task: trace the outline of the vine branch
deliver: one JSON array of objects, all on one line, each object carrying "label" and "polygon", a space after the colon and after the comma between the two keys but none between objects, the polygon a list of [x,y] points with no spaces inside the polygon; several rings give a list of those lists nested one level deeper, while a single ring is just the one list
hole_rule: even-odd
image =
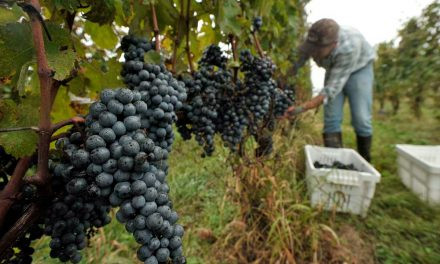
[{"label": "vine branch", "polygon": [[0,229],[4,222],[7,213],[10,207],[13,203],[20,190],[23,183],[23,178],[27,170],[31,164],[31,157],[22,157],[18,162],[15,168],[10,180],[3,190],[0,193]]},{"label": "vine branch", "polygon": [[68,125],[83,123],[85,122],[85,119],[81,117],[77,116],[66,120],[64,120],[52,125],[51,132],[52,134],[61,128]]},{"label": "vine branch", "polygon": [[69,76],[62,80],[53,80],[51,90],[51,109],[52,109],[54,101],[55,101],[58,91],[61,86],[65,86],[73,79],[78,75],[78,69],[76,65],[75,68],[71,71]]},{"label": "vine branch", "polygon": [[[50,176],[48,168],[49,149],[51,140],[52,128],[50,117],[53,96],[52,89],[53,86],[52,71],[49,67],[45,49],[42,25],[44,25],[40,14],[41,8],[38,0],[30,0],[26,5],[28,9],[33,11],[28,13],[30,21],[33,42],[36,54],[37,70],[40,86],[39,126],[38,127],[39,135],[37,156],[38,154],[37,169],[36,176],[32,178],[42,193],[50,193]],[[36,221],[43,210],[41,204],[33,204],[22,216],[7,233],[4,234],[0,241],[0,254],[2,254],[31,226],[34,221]],[[11,203],[19,192],[24,180],[23,177],[31,163],[31,158],[27,157],[21,159],[18,163],[10,180],[2,193],[2,197],[6,198],[1,202],[0,219],[2,224]]]},{"label": "vine branch", "polygon": [[171,72],[175,74],[176,72],[177,54],[178,48],[180,45],[180,24],[185,21],[184,14],[184,1],[181,1],[180,4],[181,4],[180,9],[179,19],[177,20],[175,36],[174,43],[172,58],[172,67]]},{"label": "vine branch", "polygon": [[151,2],[150,6],[151,5],[152,12],[153,26],[154,27],[153,29],[155,37],[155,49],[158,53],[159,52],[161,48],[160,49],[160,44],[159,31],[157,19],[155,7]]},{"label": "vine branch", "polygon": [[44,209],[41,204],[32,204],[26,212],[17,221],[8,232],[4,234],[4,235],[0,241],[0,259],[2,258],[3,254],[5,254],[12,243],[14,243],[17,238],[23,235],[26,231],[40,216],[43,213]]},{"label": "vine branch", "polygon": [[259,39],[258,39],[255,31],[253,31],[252,34],[255,45],[258,53],[261,58],[265,57],[264,56],[264,53],[262,49],[260,44]]},{"label": "vine branch", "polygon": [[[40,84],[40,118],[39,129],[38,158],[36,178],[41,186],[48,185],[49,180],[48,165],[49,148],[51,135],[51,126],[50,115],[52,103],[51,101],[52,97],[51,90],[53,82],[52,77],[52,72],[48,65],[48,61],[45,52],[45,48],[41,24],[36,16],[31,16],[31,27],[34,45],[36,53],[37,63],[37,68]],[[37,11],[40,12],[39,0],[31,0],[30,4],[34,6]]]},{"label": "vine branch", "polygon": [[36,132],[40,131],[39,130],[39,128],[34,126],[29,126],[31,127],[24,127],[8,128],[2,128],[0,129],[0,133],[5,132],[12,132],[19,131],[32,130]]},{"label": "vine branch", "polygon": [[[238,62],[237,49],[236,37],[232,34],[229,34],[229,41],[231,44],[232,51],[233,57],[234,62]],[[239,67],[234,66],[233,69],[233,78],[234,84],[237,80],[238,72]]]},{"label": "vine branch", "polygon": [[191,4],[191,0],[189,0],[187,1],[186,24],[186,47],[185,49],[187,54],[188,60],[189,65],[191,74],[194,73],[194,69],[192,61],[192,57],[189,44],[190,28],[190,14]]}]

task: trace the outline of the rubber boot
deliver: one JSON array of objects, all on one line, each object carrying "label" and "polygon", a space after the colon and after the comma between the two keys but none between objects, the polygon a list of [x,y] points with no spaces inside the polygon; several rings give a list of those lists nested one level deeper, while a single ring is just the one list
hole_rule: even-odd
[{"label": "rubber boot", "polygon": [[338,148],[342,148],[342,133],[340,132],[336,132],[334,133],[325,133],[323,134],[324,146],[327,147]]},{"label": "rubber boot", "polygon": [[371,149],[372,136],[363,137],[358,135],[357,136],[357,142],[358,152],[363,158],[369,162],[371,161],[370,151]]}]

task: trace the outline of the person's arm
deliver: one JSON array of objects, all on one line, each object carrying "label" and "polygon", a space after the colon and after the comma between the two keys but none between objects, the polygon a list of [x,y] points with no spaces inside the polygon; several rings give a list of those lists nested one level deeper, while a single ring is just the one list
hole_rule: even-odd
[{"label": "person's arm", "polygon": [[325,99],[325,95],[320,95],[314,97],[310,100],[306,102],[299,106],[290,106],[286,111],[284,115],[285,119],[286,118],[292,115],[296,115],[298,114],[317,107],[323,103]]},{"label": "person's arm", "polygon": [[328,100],[332,99],[340,92],[350,76],[351,75],[353,66],[356,61],[354,57],[351,53],[345,53],[343,54],[339,54],[335,59],[335,63],[330,70],[325,86],[319,95],[314,97],[310,100],[306,102],[299,106],[292,106],[288,108],[284,116],[287,117],[291,115],[295,115],[317,107]]},{"label": "person's arm", "polygon": [[338,54],[335,59],[335,63],[331,68],[327,79],[325,85],[320,94],[326,96],[325,100],[332,100],[335,96],[341,92],[348,79],[353,71],[353,68],[358,58],[351,52],[347,53]]}]

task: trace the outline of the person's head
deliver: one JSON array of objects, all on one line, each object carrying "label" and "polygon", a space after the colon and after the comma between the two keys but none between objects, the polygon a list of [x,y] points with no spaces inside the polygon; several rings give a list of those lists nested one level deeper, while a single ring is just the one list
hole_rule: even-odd
[{"label": "person's head", "polygon": [[307,38],[304,42],[300,47],[300,50],[310,56],[316,61],[322,60],[331,54],[331,53],[337,45],[339,29],[339,25],[333,20],[324,18],[319,20],[312,25],[308,32]]}]

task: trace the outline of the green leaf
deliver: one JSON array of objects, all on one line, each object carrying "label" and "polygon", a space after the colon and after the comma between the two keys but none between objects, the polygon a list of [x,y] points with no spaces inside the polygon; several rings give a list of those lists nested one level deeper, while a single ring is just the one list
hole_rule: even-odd
[{"label": "green leaf", "polygon": [[18,21],[19,18],[24,15],[23,10],[22,12],[21,8],[16,5],[14,5],[10,8],[0,8],[0,25]]},{"label": "green leaf", "polygon": [[121,68],[121,64],[114,58],[111,59],[107,61],[94,60],[91,62],[87,62],[80,65],[81,69],[78,78],[73,79],[75,80],[69,85],[78,87],[74,89],[79,89],[88,90],[91,92],[99,93],[102,89],[109,88],[114,88],[121,87],[123,84],[121,80],[117,78],[120,74]]},{"label": "green leaf", "polygon": [[10,24],[0,25],[0,66],[0,77],[10,76],[19,73],[23,64],[24,64],[31,60],[33,56],[33,46],[30,39],[31,33],[30,28],[28,24],[16,23],[8,23]]},{"label": "green leaf", "polygon": [[146,63],[156,64],[160,64],[162,62],[162,58],[160,54],[160,53],[157,52],[153,50],[151,50],[144,55],[144,59]]},{"label": "green leaf", "polygon": [[64,29],[57,25],[51,24],[48,27],[53,39],[52,41],[46,41],[45,46],[47,54],[48,61],[50,68],[54,70],[55,74],[54,79],[61,80],[67,77],[73,69],[76,58],[76,54],[73,49],[70,35],[68,31]]},{"label": "green leaf", "polygon": [[[71,103],[70,99],[68,95],[68,91],[65,89],[61,89],[57,94],[51,113],[51,119],[52,123],[56,123],[70,118],[77,115],[77,114],[71,106],[70,108],[70,103]],[[62,129],[61,131],[58,132],[62,132]]]},{"label": "green leaf", "polygon": [[[62,10],[64,9],[70,12],[73,12],[77,10],[77,8],[81,5],[80,0],[55,0],[49,1],[47,0],[43,2],[47,5],[51,4],[58,10]],[[51,3],[45,3],[47,2],[53,2]]]},{"label": "green leaf", "polygon": [[[29,24],[27,23],[20,23],[11,23],[0,26],[0,54],[3,54],[0,57],[0,77],[9,76],[19,74],[24,64],[35,61],[35,56],[34,47],[31,39],[32,35]],[[74,65],[76,56],[71,45],[70,34],[58,25],[52,24],[48,24],[48,28],[52,36],[53,40],[49,42],[45,37],[45,47],[49,65],[55,72],[55,79],[63,79],[68,76]]]},{"label": "green leaf", "polygon": [[86,21],[85,26],[85,31],[89,34],[90,34],[92,39],[97,46],[103,49],[107,49],[111,50],[114,49],[118,42],[118,39],[111,25],[101,25],[101,26],[96,23],[93,23],[89,21]]},{"label": "green leaf", "polygon": [[129,0],[116,0],[115,3],[116,12],[115,17],[115,21],[118,25],[125,26],[129,25],[130,22],[133,17],[132,7]]},{"label": "green leaf", "polygon": [[[18,106],[13,100],[4,100],[0,101],[0,127],[5,128],[20,127],[37,126],[39,117],[38,116],[39,111],[35,111],[39,106],[39,97],[33,96],[22,100],[22,101]],[[0,133],[0,144],[4,147],[6,152],[18,158],[23,156],[30,155],[35,151],[38,138],[37,134],[32,131],[19,131],[17,132],[12,132]]]},{"label": "green leaf", "polygon": [[239,22],[237,17],[240,13],[241,9],[239,5],[236,1],[232,0],[226,0],[220,8],[219,6],[219,12],[216,18],[217,18],[216,24],[218,24],[219,25],[221,30],[227,34],[232,33],[240,37],[242,28],[240,23]]},{"label": "green leaf", "polygon": [[92,6],[91,7],[90,11],[84,14],[84,17],[88,20],[92,22],[95,22],[101,25],[104,24],[108,24],[112,23],[115,17],[116,10],[115,5],[115,1],[113,0],[87,0],[88,4]]},{"label": "green leaf", "polygon": [[162,32],[164,29],[170,25],[176,25],[176,22],[179,18],[179,13],[177,9],[172,5],[172,1],[158,1],[160,2],[155,4],[155,8],[157,16],[159,30]]}]

